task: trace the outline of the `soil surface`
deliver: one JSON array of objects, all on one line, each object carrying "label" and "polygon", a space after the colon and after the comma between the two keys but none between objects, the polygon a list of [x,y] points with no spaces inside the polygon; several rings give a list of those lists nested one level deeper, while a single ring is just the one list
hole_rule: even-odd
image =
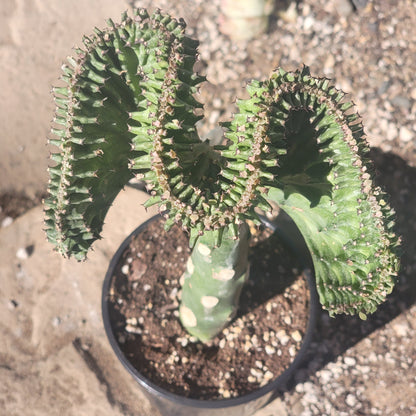
[{"label": "soil surface", "polygon": [[284,248],[275,234],[251,247],[250,260],[251,264],[249,281],[241,295],[240,308],[233,322],[208,344],[203,344],[189,336],[179,323],[177,310],[180,296],[180,279],[185,269],[189,253],[189,243],[186,234],[176,225],[167,234],[163,229],[163,220],[159,219],[153,222],[131,242],[117,264],[110,289],[109,305],[110,319],[121,349],[135,368],[154,383],[174,393],[198,399],[216,399],[236,397],[249,393],[275,379],[290,365],[301,346],[309,318],[309,295],[307,282],[304,276],[299,274],[299,268],[294,257]]}]

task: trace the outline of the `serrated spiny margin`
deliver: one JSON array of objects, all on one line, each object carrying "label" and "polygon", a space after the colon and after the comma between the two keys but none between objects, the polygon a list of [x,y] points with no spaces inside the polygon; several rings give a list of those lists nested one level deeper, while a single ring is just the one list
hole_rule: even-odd
[{"label": "serrated spiny margin", "polygon": [[[163,79],[166,72],[166,51],[172,50],[171,44],[184,39],[184,24],[156,11],[151,17],[142,9],[137,11],[134,20],[123,14],[122,23],[115,25],[110,19],[109,27],[102,31],[97,29],[91,38],[84,37],[84,51],[78,48],[76,58],[68,58],[69,66],[64,64],[62,78],[67,86],[54,89],[57,112],[51,142],[59,147],[60,151],[51,156],[57,165],[49,168],[50,175],[49,196],[45,201],[46,229],[48,238],[64,256],[74,255],[78,259],[83,259],[93,241],[99,238],[105,215],[114,198],[131,177],[145,171],[148,179],[156,179],[150,175],[152,164],[151,156],[155,142],[150,132],[137,136],[136,131],[143,125],[147,131],[146,123],[139,122],[144,119],[152,124],[157,124],[157,118],[148,113],[149,103],[156,102],[157,85],[149,85],[152,78]],[[176,50],[179,61],[184,54],[186,62],[181,67],[192,67],[196,57],[186,55],[196,50],[196,42],[186,38]],[[191,90],[202,79],[192,74],[190,78],[192,82]],[[185,115],[184,119],[189,123],[197,119]]]},{"label": "serrated spiny margin", "polygon": [[[351,103],[344,101],[345,94],[331,86],[327,79],[313,79],[306,70],[295,73],[287,73],[280,71],[273,80],[276,97],[284,97],[291,102],[287,109],[306,109],[321,115],[325,112],[325,117],[316,116],[313,122],[321,134],[316,137],[324,159],[331,167],[331,172],[328,177],[332,184],[331,196],[323,199],[318,207],[310,210],[311,218],[321,225],[312,236],[305,237],[314,261],[318,290],[322,304],[332,314],[341,313],[354,314],[358,313],[364,318],[368,313],[372,313],[391,291],[395,282],[399,267],[397,255],[398,238],[393,231],[394,213],[387,203],[386,196],[381,189],[373,184],[372,166],[367,158],[368,148],[360,117],[355,112]],[[348,146],[345,152],[341,143],[337,141],[337,134],[326,134],[337,125],[340,129],[340,139]],[[299,207],[292,207],[287,212],[297,218]],[[325,211],[325,215],[316,214],[320,211]]]}]

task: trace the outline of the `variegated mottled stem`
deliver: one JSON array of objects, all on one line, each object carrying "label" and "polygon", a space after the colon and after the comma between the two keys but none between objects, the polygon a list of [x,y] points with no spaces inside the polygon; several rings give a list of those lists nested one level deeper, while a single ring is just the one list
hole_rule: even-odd
[{"label": "variegated mottled stem", "polygon": [[217,335],[231,319],[237,310],[241,290],[247,278],[248,270],[248,228],[246,224],[242,224],[239,231],[239,238],[235,239],[229,231],[229,227],[224,227],[221,246],[216,248],[216,235],[209,231],[199,238],[187,263],[187,268],[183,276],[182,295],[181,294],[180,318],[182,323],[189,333],[202,341],[208,341]]}]

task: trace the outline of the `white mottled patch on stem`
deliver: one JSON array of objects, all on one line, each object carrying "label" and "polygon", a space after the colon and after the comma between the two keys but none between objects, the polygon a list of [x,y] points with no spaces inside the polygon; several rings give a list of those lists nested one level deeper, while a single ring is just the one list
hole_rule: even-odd
[{"label": "white mottled patch on stem", "polygon": [[189,257],[187,263],[187,270],[190,275],[192,275],[194,271],[195,268],[191,257]]},{"label": "white mottled patch on stem", "polygon": [[207,245],[203,244],[198,244],[198,246],[197,248],[201,255],[205,256],[209,256],[211,252],[210,248]]},{"label": "white mottled patch on stem", "polygon": [[232,269],[223,269],[217,272],[213,272],[212,277],[217,280],[223,281],[227,281],[231,280],[234,276],[235,275],[235,271]]},{"label": "white mottled patch on stem", "polygon": [[218,304],[219,300],[217,297],[213,296],[203,296],[201,299],[201,304],[206,308],[210,309],[214,307]]},{"label": "white mottled patch on stem", "polygon": [[192,310],[187,307],[183,305],[181,305],[179,311],[182,322],[185,327],[195,327],[197,324],[197,320],[195,315],[192,311]]}]

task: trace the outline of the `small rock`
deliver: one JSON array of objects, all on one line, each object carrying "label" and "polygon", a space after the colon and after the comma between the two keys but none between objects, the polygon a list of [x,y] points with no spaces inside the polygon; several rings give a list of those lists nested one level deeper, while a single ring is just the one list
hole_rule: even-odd
[{"label": "small rock", "polygon": [[6,217],[2,220],[1,227],[5,228],[6,227],[10,226],[13,222],[13,218],[9,216]]},{"label": "small rock", "polygon": [[315,24],[315,20],[314,17],[310,16],[306,16],[303,23],[303,28],[305,31],[309,31]]},{"label": "small rock", "polygon": [[142,329],[138,327],[129,324],[125,326],[125,330],[130,333],[136,334],[140,334],[142,333]]},{"label": "small rock", "polygon": [[52,324],[54,327],[58,327],[61,323],[61,318],[58,316],[54,317],[52,320]]},{"label": "small rock", "polygon": [[302,336],[300,332],[297,330],[298,331],[294,331],[291,335],[294,341],[299,342],[302,340]]},{"label": "small rock", "polygon": [[345,357],[344,359],[344,363],[349,367],[357,365],[356,364],[356,359],[352,357]]},{"label": "small rock", "polygon": [[402,108],[404,110],[409,110],[411,106],[411,101],[406,97],[402,95],[396,95],[391,101],[394,106]]},{"label": "small rock", "polygon": [[8,302],[8,307],[11,311],[12,310],[16,309],[19,305],[19,304],[16,300],[12,299]]},{"label": "small rock", "polygon": [[352,1],[354,5],[357,9],[357,10],[364,9],[367,5],[369,0],[352,0]]},{"label": "small rock", "polygon": [[353,7],[350,1],[348,0],[335,0],[334,3],[335,8],[339,15],[345,17],[349,16],[353,11]]},{"label": "small rock", "polygon": [[285,324],[290,325],[291,325],[291,321],[292,323],[290,316],[285,316],[284,319],[283,318]]},{"label": "small rock", "polygon": [[404,142],[408,142],[410,141],[416,136],[415,133],[406,127],[401,127],[400,130],[399,134],[400,140]]},{"label": "small rock", "polygon": [[18,249],[16,253],[16,257],[21,260],[26,260],[29,256],[29,254],[26,248],[22,247]]},{"label": "small rock", "polygon": [[127,275],[129,272],[129,266],[130,265],[126,264],[122,266],[121,271],[124,275]]},{"label": "small rock", "polygon": [[271,355],[275,353],[276,352],[275,348],[269,345],[266,345],[265,348],[266,353],[269,355]]},{"label": "small rock", "polygon": [[224,390],[222,396],[225,398],[230,398],[231,396],[231,394],[229,390]]},{"label": "small rock", "polygon": [[353,407],[356,406],[357,402],[357,398],[353,395],[352,394],[348,394],[346,397],[345,402],[349,407]]},{"label": "small rock", "polygon": [[404,337],[407,335],[408,329],[407,325],[399,323],[397,323],[392,326],[392,327],[394,331],[398,337]]}]

